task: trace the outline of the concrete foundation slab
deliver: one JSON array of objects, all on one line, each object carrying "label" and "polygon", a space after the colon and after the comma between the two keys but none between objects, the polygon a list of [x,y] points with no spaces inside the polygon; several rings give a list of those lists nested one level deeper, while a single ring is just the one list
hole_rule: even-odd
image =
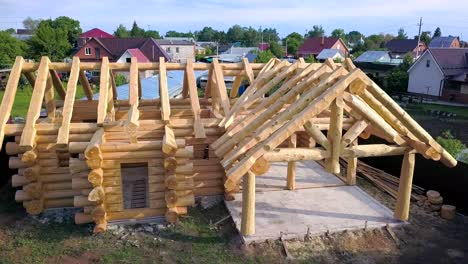
[{"label": "concrete foundation slab", "polygon": [[[282,239],[302,238],[306,235],[319,235],[323,233],[364,228],[372,228],[402,223],[393,218],[393,213],[388,209],[356,186],[332,186],[297,190],[261,191],[256,192],[256,234],[243,238],[246,243],[268,239]],[[226,201],[227,207],[239,231],[241,225],[242,195],[237,193],[235,201]],[[298,167],[298,172],[313,178],[318,182],[322,182],[327,177],[332,177],[340,181],[336,176],[327,173],[318,165],[312,172],[309,167]],[[333,178],[325,181],[334,182]],[[255,178],[261,181],[262,176]],[[275,167],[280,171],[282,169]]]}]

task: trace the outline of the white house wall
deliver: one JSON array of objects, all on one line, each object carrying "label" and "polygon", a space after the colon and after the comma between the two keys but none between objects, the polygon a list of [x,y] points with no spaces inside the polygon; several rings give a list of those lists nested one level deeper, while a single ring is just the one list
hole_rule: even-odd
[{"label": "white house wall", "polygon": [[[427,51],[413,66],[410,70],[409,75],[408,92],[435,96],[439,96],[439,91],[441,88],[441,82],[444,77],[435,60],[432,55]],[[426,66],[428,59],[430,62],[429,67]]]},{"label": "white house wall", "polygon": [[[194,61],[195,57],[195,49],[194,45],[164,45],[160,44],[161,48],[165,50],[170,56],[172,62],[177,62],[186,63],[187,59],[188,58]],[[180,52],[176,52],[178,47],[179,51]],[[170,48],[170,50],[167,49]]]}]

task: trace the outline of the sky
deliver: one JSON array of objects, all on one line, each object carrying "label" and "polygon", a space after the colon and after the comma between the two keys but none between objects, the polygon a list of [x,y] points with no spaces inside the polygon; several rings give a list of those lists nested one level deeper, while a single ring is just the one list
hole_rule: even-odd
[{"label": "sky", "polygon": [[83,31],[98,27],[112,34],[120,23],[129,28],[135,20],[141,28],[157,30],[161,33],[172,30],[185,32],[199,30],[205,26],[210,26],[218,30],[226,30],[234,24],[264,28],[271,27],[276,28],[282,38],[293,31],[303,34],[314,25],[322,25],[328,35],[334,28],[342,28],[347,32],[355,29],[366,35],[381,33],[397,34],[399,28],[404,28],[410,38],[418,33],[419,17],[423,18],[422,30],[433,32],[438,25],[444,35],[460,36],[464,40],[468,39],[468,24],[467,20],[468,0],[389,0],[385,1],[361,0],[338,1],[334,0],[307,1],[295,0],[276,1],[270,0],[236,0],[232,1],[210,0],[187,1],[179,0],[72,0],[0,0],[0,29],[13,28],[21,28],[23,19],[28,16],[45,19],[66,16],[79,20]]}]

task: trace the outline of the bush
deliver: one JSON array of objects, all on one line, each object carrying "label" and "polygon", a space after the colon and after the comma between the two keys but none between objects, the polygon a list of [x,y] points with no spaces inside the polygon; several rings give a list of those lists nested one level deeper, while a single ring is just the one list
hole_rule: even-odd
[{"label": "bush", "polygon": [[316,63],[317,61],[313,55],[309,55],[309,56],[305,58],[305,62],[308,63]]},{"label": "bush", "polygon": [[269,59],[275,58],[275,55],[269,50],[264,51],[259,53],[258,54],[255,60],[256,63],[266,63],[271,60]]},{"label": "bush", "polygon": [[454,157],[458,157],[466,147],[461,141],[457,139],[451,134],[450,130],[449,130],[442,132],[442,135],[437,137],[436,139],[439,144],[444,148]]},{"label": "bush", "polygon": [[128,83],[124,75],[120,74],[117,74],[115,77],[115,82],[116,86],[120,86]]}]

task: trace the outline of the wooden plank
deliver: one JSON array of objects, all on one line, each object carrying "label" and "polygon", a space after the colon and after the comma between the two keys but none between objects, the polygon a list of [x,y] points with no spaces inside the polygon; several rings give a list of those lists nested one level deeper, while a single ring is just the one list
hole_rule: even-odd
[{"label": "wooden plank", "polygon": [[187,60],[187,63],[185,73],[187,85],[188,92],[190,99],[191,106],[194,116],[194,123],[193,125],[195,134],[195,138],[199,139],[206,138],[205,130],[200,117],[200,106],[198,98],[198,94],[197,90],[195,77],[193,68],[193,64],[191,60]]},{"label": "wooden plank", "polygon": [[[107,110],[109,91],[108,86],[109,88],[109,62],[108,57],[103,57],[101,65],[100,78],[100,90],[98,102],[97,115],[97,125],[102,126],[106,118],[107,114]],[[83,71],[80,71],[80,75],[81,73]]]},{"label": "wooden plank", "polygon": [[62,100],[66,99],[65,98],[66,93],[61,80],[58,74],[55,70],[50,70],[50,74],[52,78],[53,86],[54,84],[55,89]]},{"label": "wooden plank", "polygon": [[31,150],[35,143],[36,130],[35,126],[40,114],[49,75],[49,66],[50,60],[46,57],[42,57],[38,71],[35,85],[31,99],[24,129],[21,137],[20,146],[25,150]]},{"label": "wooden plank", "polygon": [[208,98],[212,96],[211,91],[212,82],[213,76],[213,64],[210,64],[209,67],[207,79],[207,82],[204,93],[204,98]]},{"label": "wooden plank", "polygon": [[[14,102],[19,82],[21,76],[22,68],[24,63],[24,59],[19,55],[16,59],[9,76],[5,91],[0,108],[0,142],[4,142],[3,141],[5,133],[5,128],[6,124],[10,117],[11,112]],[[0,144],[0,151],[2,146]]]},{"label": "wooden plank", "polygon": [[[347,159],[347,160],[346,181],[348,185],[355,185],[356,183],[356,177],[357,165],[358,161],[357,157],[351,157]],[[353,146],[357,146],[358,144],[358,140],[357,138],[351,143]]]},{"label": "wooden plank", "polygon": [[239,92],[240,85],[241,85],[245,75],[245,71],[241,71],[238,75],[235,76],[234,82],[231,89],[229,97],[232,98],[238,97],[237,96]]},{"label": "wooden plank", "polygon": [[223,109],[224,115],[228,114],[230,110],[230,102],[227,93],[226,84],[225,86],[224,76],[217,58],[213,58],[213,65],[214,69],[213,71],[215,76],[217,84],[216,88],[216,92],[220,100],[220,103]]},{"label": "wooden plank", "polygon": [[62,123],[60,128],[58,132],[57,143],[58,146],[61,147],[68,145],[69,141],[69,137],[70,123],[72,118],[77,86],[78,82],[80,61],[78,57],[73,57],[72,66],[67,86],[67,90],[64,103],[62,114]]},{"label": "wooden plank", "polygon": [[170,118],[170,103],[167,84],[167,80],[166,63],[164,58],[160,56],[159,61],[159,93],[161,101],[161,119],[165,122],[169,122]]},{"label": "wooden plank", "polygon": [[138,78],[139,80],[138,63],[136,57],[132,57],[131,60],[130,70],[129,91],[129,103],[130,105],[137,104],[138,106],[139,93],[139,89]]},{"label": "wooden plank", "polygon": [[[84,72],[84,70],[80,70],[79,77],[80,84],[82,85],[83,89],[84,92],[88,100],[93,100],[93,93],[92,89]],[[102,63],[101,65],[101,70],[102,68]],[[103,58],[104,60],[104,57]]]}]

